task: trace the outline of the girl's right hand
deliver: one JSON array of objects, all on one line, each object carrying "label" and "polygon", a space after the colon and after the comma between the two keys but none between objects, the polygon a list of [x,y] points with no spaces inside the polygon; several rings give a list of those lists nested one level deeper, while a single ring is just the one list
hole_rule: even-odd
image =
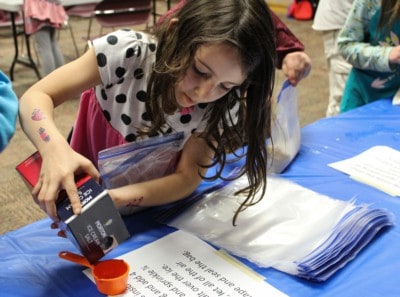
[{"label": "girl's right hand", "polygon": [[42,165],[38,182],[32,192],[35,201],[49,216],[53,221],[58,222],[59,220],[56,210],[56,201],[61,190],[65,190],[72,206],[73,212],[78,215],[81,211],[81,205],[74,177],[80,174],[85,173],[89,175],[97,181],[99,180],[99,173],[98,171],[91,161],[71,149],[68,144],[66,145],[59,145],[53,146],[42,153]]}]

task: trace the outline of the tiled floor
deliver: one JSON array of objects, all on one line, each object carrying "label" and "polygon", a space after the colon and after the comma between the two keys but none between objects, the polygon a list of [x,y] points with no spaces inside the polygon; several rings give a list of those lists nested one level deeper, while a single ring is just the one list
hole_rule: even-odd
[{"label": "tiled floor", "polygon": [[[23,133],[18,124],[17,130],[7,149],[0,154],[0,218],[0,234],[19,227],[44,217],[44,215],[31,200],[31,197],[15,170],[15,165],[34,152],[34,148]],[[288,19],[280,13],[281,18],[285,21],[298,38],[306,45],[306,51],[313,60],[313,68],[311,74],[298,87],[299,115],[302,127],[324,116],[327,100],[327,75],[322,43],[322,37],[311,29],[311,22],[300,22]],[[14,54],[12,40],[10,33],[7,29],[0,29],[0,68],[7,74]],[[78,100],[74,100],[56,109],[55,116],[60,129],[66,136],[72,125]],[[15,91],[19,97],[30,85],[38,80],[33,70],[18,64],[15,69],[15,79],[13,83]],[[79,52],[83,51],[85,47],[85,39],[88,21],[74,18],[70,23],[73,28],[75,36],[79,43]],[[59,41],[67,60],[75,58],[75,51],[71,39],[71,35],[68,29],[64,29],[60,32]],[[159,0],[157,6],[161,12],[165,10],[165,1]],[[93,34],[98,34],[100,30],[98,25],[95,21],[92,30]],[[282,82],[282,74],[278,72],[278,84]]]}]

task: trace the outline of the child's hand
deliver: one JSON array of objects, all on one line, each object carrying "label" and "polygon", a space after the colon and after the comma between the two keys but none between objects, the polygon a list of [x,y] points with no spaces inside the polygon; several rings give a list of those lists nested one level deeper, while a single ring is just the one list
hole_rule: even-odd
[{"label": "child's hand", "polygon": [[389,60],[390,64],[396,64],[396,65],[400,64],[400,46],[395,46],[391,51],[389,55]]},{"label": "child's hand", "polygon": [[285,75],[291,84],[295,86],[299,83],[301,79],[305,78],[310,73],[311,67],[311,60],[309,56],[303,52],[299,51],[297,52],[293,52],[286,55],[283,60],[282,65],[282,70]]},{"label": "child's hand", "polygon": [[79,214],[81,211],[81,205],[74,178],[77,174],[86,173],[93,177],[95,180],[99,180],[99,174],[96,168],[90,161],[74,151],[68,146],[59,145],[57,146],[53,146],[46,152],[41,154],[43,160],[39,180],[32,192],[36,202],[49,216],[52,220],[56,222],[59,220],[56,212],[56,202],[59,192],[64,189],[71,202],[72,208],[75,214]]}]

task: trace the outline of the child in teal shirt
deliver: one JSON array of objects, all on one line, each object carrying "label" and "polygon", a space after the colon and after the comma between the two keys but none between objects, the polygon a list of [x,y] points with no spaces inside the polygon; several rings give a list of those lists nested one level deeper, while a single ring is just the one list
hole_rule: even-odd
[{"label": "child in teal shirt", "polygon": [[396,94],[400,87],[399,57],[400,48],[399,44],[400,28],[400,21],[399,16],[400,10],[400,6],[397,0],[355,0],[352,7],[345,24],[338,38],[338,43],[339,51],[349,63],[353,65],[352,69],[347,80],[340,108],[340,112],[344,112],[382,98],[392,98]]},{"label": "child in teal shirt", "polygon": [[18,112],[18,101],[17,97],[14,92],[10,81],[8,77],[0,70],[0,152],[4,149],[15,132],[17,112]]}]

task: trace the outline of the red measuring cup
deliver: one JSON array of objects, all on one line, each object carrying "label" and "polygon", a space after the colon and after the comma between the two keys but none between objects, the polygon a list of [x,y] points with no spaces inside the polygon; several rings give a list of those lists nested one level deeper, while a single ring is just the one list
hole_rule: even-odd
[{"label": "red measuring cup", "polygon": [[122,293],[126,290],[129,271],[129,266],[124,260],[112,259],[108,260],[100,261],[94,264],[90,264],[86,258],[80,255],[70,252],[66,251],[62,251],[59,253],[59,257],[87,267],[92,269],[91,270],[96,283],[97,289],[102,293],[106,295],[117,295]]}]

